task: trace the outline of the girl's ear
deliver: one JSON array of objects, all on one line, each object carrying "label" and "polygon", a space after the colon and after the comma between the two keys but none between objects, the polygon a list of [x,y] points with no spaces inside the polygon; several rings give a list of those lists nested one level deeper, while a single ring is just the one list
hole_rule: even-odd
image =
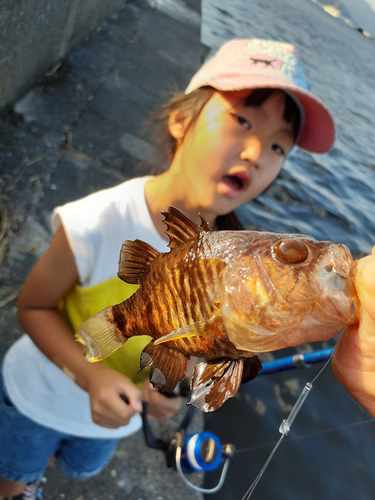
[{"label": "girl's ear", "polygon": [[176,110],[171,112],[169,116],[168,123],[169,132],[175,140],[180,141],[184,139],[186,133],[190,123],[190,118],[180,112]]}]

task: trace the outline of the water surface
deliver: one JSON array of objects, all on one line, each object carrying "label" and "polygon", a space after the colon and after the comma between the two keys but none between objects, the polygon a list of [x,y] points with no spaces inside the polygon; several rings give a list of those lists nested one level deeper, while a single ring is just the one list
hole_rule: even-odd
[{"label": "water surface", "polygon": [[[355,256],[369,253],[375,242],[375,148],[374,144],[375,122],[375,43],[329,15],[309,0],[202,0],[202,43],[216,50],[225,40],[235,37],[271,38],[293,43],[297,49],[314,92],[325,101],[333,112],[337,123],[337,139],[331,153],[324,155],[311,154],[298,150],[287,160],[280,176],[271,188],[256,201],[250,203],[241,210],[241,216],[248,227],[283,232],[305,232],[319,239],[325,239],[346,244]],[[329,366],[316,382],[288,437],[283,442],[251,499],[326,500],[372,500],[375,496],[375,421],[346,392],[335,379]],[[207,496],[207,500],[240,499],[262,467],[279,436],[278,429],[281,422],[288,414],[306,382],[312,380],[322,366],[260,377],[241,388],[237,397],[227,403],[218,411],[206,417],[206,427],[216,433],[222,441],[236,444],[237,451],[224,486],[217,494]],[[299,347],[297,351],[316,349],[334,345],[334,341]],[[217,484],[219,474],[211,473],[206,476],[206,488]],[[279,356],[295,353],[297,349],[289,349],[269,356]]]}]

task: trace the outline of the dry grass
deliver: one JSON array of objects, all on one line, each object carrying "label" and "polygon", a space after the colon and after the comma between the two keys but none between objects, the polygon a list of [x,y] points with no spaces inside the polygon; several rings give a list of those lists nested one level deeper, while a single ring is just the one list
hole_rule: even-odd
[{"label": "dry grass", "polygon": [[11,244],[12,240],[15,236],[11,228],[11,222],[3,205],[1,198],[0,199],[0,266],[2,265],[6,258],[10,259],[9,258],[11,248]]}]

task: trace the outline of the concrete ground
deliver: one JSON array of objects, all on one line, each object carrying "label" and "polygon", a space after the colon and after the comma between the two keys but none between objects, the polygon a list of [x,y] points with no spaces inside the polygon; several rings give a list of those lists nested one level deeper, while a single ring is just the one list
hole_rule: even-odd
[{"label": "concrete ground", "polygon": [[[82,43],[56,68],[52,68],[0,122],[0,361],[8,348],[22,333],[16,319],[16,300],[23,283],[36,259],[45,251],[51,236],[50,215],[54,207],[103,188],[109,187],[145,172],[138,164],[148,158],[157,158],[147,136],[142,135],[142,124],[174,90],[183,90],[199,64],[200,54],[199,18],[200,0],[166,2],[161,12],[160,1],[147,2],[135,0],[126,2],[123,8],[90,37]],[[167,470],[162,452],[147,449],[142,434],[138,433],[121,442],[112,460],[99,476],[84,480],[70,480],[52,466],[47,469],[44,490],[44,500],[108,500],[115,499],[154,500],[201,499],[202,495],[186,487],[175,471]],[[154,425],[156,435],[172,436],[184,410],[173,420]],[[192,431],[203,427],[203,416],[197,413]],[[194,474],[190,480],[200,484],[202,477]]]}]

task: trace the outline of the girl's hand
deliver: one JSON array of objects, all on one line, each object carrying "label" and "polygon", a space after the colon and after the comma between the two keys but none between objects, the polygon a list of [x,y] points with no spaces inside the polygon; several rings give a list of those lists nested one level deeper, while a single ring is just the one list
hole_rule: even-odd
[{"label": "girl's hand", "polygon": [[151,383],[147,379],[144,383],[142,387],[142,395],[143,401],[148,403],[147,414],[148,420],[159,420],[173,416],[174,413],[180,409],[182,400],[181,397],[171,397],[169,398],[160,393],[158,389],[154,388]]},{"label": "girl's hand", "polygon": [[[98,425],[109,428],[116,428],[129,424],[130,420],[135,414],[142,412],[142,391],[134,385],[132,381],[120,373],[105,367],[96,362],[95,365],[91,365],[93,369],[87,370],[89,374],[85,373],[86,389],[90,397],[92,420]],[[121,397],[122,395],[126,396],[129,402],[128,405]]]},{"label": "girl's hand", "polygon": [[359,317],[359,325],[348,327],[341,334],[335,348],[332,360],[332,366],[335,376],[348,391],[370,414],[375,417],[375,246],[370,255],[361,259],[357,262],[355,273],[355,283],[360,304],[356,311]]}]

